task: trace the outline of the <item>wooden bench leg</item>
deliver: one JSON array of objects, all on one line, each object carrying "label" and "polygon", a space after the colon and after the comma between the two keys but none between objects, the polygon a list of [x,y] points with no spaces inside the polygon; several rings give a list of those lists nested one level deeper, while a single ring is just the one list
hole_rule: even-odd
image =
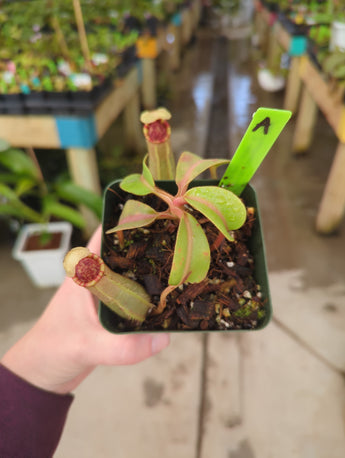
[{"label": "wooden bench leg", "polygon": [[[101,189],[99,180],[98,167],[95,150],[92,148],[68,148],[66,152],[69,169],[72,179],[76,184],[84,188],[92,191],[101,195]],[[85,236],[89,237],[97,227],[99,224],[97,217],[88,208],[81,207],[80,211],[85,219],[86,223]]]},{"label": "wooden bench leg", "polygon": [[140,122],[140,99],[138,91],[130,100],[127,104],[124,110],[124,119],[125,141],[126,149],[134,152],[139,153],[143,152],[144,148],[144,138],[142,130],[142,125]]},{"label": "wooden bench leg", "polygon": [[168,27],[167,37],[168,43],[168,49],[170,65],[170,69],[173,71],[179,70],[181,63],[181,26],[177,26],[171,23]]},{"label": "wooden bench leg", "polygon": [[191,9],[187,8],[183,10],[182,17],[182,26],[181,35],[182,45],[186,45],[190,42],[192,35],[192,20]]},{"label": "wooden bench leg", "polygon": [[294,153],[301,153],[306,151],[310,147],[312,140],[318,109],[317,105],[313,98],[310,94],[308,90],[304,87],[300,109],[298,114],[294,136],[292,149]]},{"label": "wooden bench leg", "polygon": [[269,29],[265,21],[260,12],[256,11],[255,13],[254,24],[255,33],[257,34],[258,40],[258,45],[261,49],[265,57],[268,53],[269,39],[270,39],[269,34]]},{"label": "wooden bench leg", "polygon": [[142,61],[143,80],[142,85],[142,102],[145,109],[155,109],[157,104],[156,89],[156,63],[155,59],[145,58]]},{"label": "wooden bench leg", "polygon": [[345,143],[340,142],[338,145],[328,178],[319,209],[316,222],[316,228],[319,233],[326,234],[330,234],[336,231],[344,215],[345,207]]},{"label": "wooden bench leg", "polygon": [[277,40],[276,35],[273,27],[269,33],[269,39],[267,59],[267,67],[273,75],[277,75],[281,73],[281,58],[283,51]]},{"label": "wooden bench leg", "polygon": [[295,113],[297,112],[299,97],[301,89],[302,83],[299,73],[300,57],[293,57],[291,63],[287,84],[284,103],[284,109],[289,110]]}]

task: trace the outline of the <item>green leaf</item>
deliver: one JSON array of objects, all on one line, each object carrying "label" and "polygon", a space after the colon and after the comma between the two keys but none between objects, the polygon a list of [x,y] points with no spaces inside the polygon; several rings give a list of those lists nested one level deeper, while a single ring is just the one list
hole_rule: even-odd
[{"label": "green leaf", "polygon": [[343,79],[345,76],[345,65],[343,65],[334,70],[333,75],[336,78]]},{"label": "green leaf", "polygon": [[24,177],[17,181],[17,185],[15,191],[18,196],[19,197],[25,194],[26,194],[34,188],[36,187],[37,183],[37,181],[26,177]]},{"label": "green leaf", "polygon": [[210,250],[207,238],[202,228],[195,218],[190,213],[184,213],[179,225],[171,270],[169,278],[169,285],[178,285],[187,282],[196,283],[202,281],[206,276],[208,272],[210,264]]},{"label": "green leaf", "polygon": [[139,174],[131,174],[122,180],[120,186],[121,189],[129,193],[137,195],[142,196],[152,193],[152,188],[148,186],[147,186],[146,182],[143,181],[143,176]]},{"label": "green leaf", "polygon": [[0,151],[0,163],[9,170],[16,174],[20,175],[24,175],[38,180],[39,175],[36,165],[29,156],[25,154],[22,150],[12,148],[5,151]]},{"label": "green leaf", "polygon": [[12,216],[16,218],[35,223],[40,223],[44,222],[43,217],[39,214],[23,204],[19,201],[17,206],[17,203],[0,204],[0,215]]},{"label": "green leaf", "polygon": [[15,216],[27,220],[34,222],[42,222],[44,218],[37,212],[33,210],[22,202],[21,201],[13,190],[4,184],[0,183],[0,196],[2,196],[8,201],[0,205],[1,211],[0,209],[1,214],[7,214],[11,216]]},{"label": "green leaf", "polygon": [[328,73],[333,73],[336,69],[338,66],[343,65],[345,64],[345,55],[344,53],[339,51],[335,51],[324,59],[322,66],[324,71]]},{"label": "green leaf", "polygon": [[120,184],[120,188],[127,192],[137,195],[142,196],[149,194],[154,192],[155,188],[155,183],[151,173],[149,169],[146,164],[147,156],[144,157],[143,164],[143,170],[142,174],[132,174],[124,178]]},{"label": "green leaf", "polygon": [[153,188],[155,185],[155,183],[153,177],[149,168],[146,163],[147,159],[148,159],[148,155],[147,154],[144,158],[143,163],[143,168],[142,175],[144,180],[148,185],[149,186]]},{"label": "green leaf", "polygon": [[22,213],[19,209],[14,206],[10,204],[0,204],[0,215],[4,215],[11,216],[18,218],[18,219],[23,218],[23,214]]},{"label": "green leaf", "polygon": [[6,173],[0,173],[0,183],[14,184],[17,183],[18,179],[18,176],[15,174],[8,172]]},{"label": "green leaf", "polygon": [[10,148],[10,146],[5,140],[1,139],[0,140],[0,152],[1,152],[5,151]]},{"label": "green leaf", "polygon": [[47,220],[51,216],[57,217],[58,219],[68,221],[74,226],[81,229],[85,227],[85,221],[83,217],[80,212],[66,205],[60,203],[51,197],[46,197],[43,201],[43,205],[44,213],[47,217]]},{"label": "green leaf", "polygon": [[79,186],[70,181],[62,181],[57,184],[55,188],[58,195],[60,197],[66,201],[76,205],[83,205],[95,213],[100,221],[102,217],[102,206],[103,204],[102,197],[95,193]]},{"label": "green leaf", "polygon": [[202,159],[198,156],[192,153],[188,152],[183,152],[180,157],[177,164],[176,169],[176,182],[179,188],[179,194],[184,193],[188,186],[191,181],[209,168],[217,166],[228,163],[228,160],[220,159]]},{"label": "green leaf", "polygon": [[111,229],[107,231],[107,235],[118,231],[125,230],[133,229],[149,225],[156,220],[159,214],[153,209],[149,206],[145,204],[135,200],[128,200],[125,204],[120,217],[118,225]]},{"label": "green leaf", "polygon": [[13,189],[6,185],[2,183],[0,183],[0,196],[2,196],[10,200],[19,200],[17,195]]},{"label": "green leaf", "polygon": [[246,219],[246,208],[241,199],[230,191],[216,186],[202,186],[189,189],[185,195],[186,202],[209,219],[224,235],[229,240],[233,240],[233,238],[229,233],[229,231],[239,229],[244,223]]}]

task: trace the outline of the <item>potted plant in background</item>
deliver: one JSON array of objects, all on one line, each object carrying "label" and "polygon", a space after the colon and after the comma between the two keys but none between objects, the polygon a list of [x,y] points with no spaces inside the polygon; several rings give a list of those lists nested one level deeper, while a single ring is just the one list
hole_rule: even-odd
[{"label": "potted plant in background", "polygon": [[[222,159],[202,159],[189,152],[182,153],[176,166],[171,159],[169,113],[162,108],[153,112],[145,112],[142,117],[149,153],[143,162],[143,171],[112,183],[107,187],[104,198],[102,258],[90,253],[86,248],[76,247],[65,256],[64,264],[67,275],[101,299],[100,320],[105,328],[114,333],[146,331],[220,330],[261,329],[270,320],[271,308],[259,212],[254,189],[246,185],[290,117],[292,113],[282,110],[260,109],[254,117],[235,155],[221,180],[194,180],[207,169],[229,162]],[[166,164],[167,174],[176,180],[161,180],[162,162]]]},{"label": "potted plant in background", "polygon": [[64,271],[61,265],[64,256],[70,247],[70,243],[73,227],[81,229],[85,226],[85,222],[79,211],[71,206],[84,205],[91,209],[100,219],[101,215],[102,198],[93,193],[77,186],[69,180],[58,179],[53,183],[45,183],[40,168],[33,152],[31,157],[21,150],[12,148],[4,141],[0,139],[0,217],[4,217],[17,222],[20,229],[13,250],[13,257],[21,262],[34,284],[39,287],[45,287],[58,286],[64,278]]}]

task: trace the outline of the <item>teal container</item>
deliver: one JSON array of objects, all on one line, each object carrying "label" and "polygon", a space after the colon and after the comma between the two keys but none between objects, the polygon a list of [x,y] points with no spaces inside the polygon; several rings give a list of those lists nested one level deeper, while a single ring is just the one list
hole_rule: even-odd
[{"label": "teal container", "polygon": [[[256,193],[254,189],[251,185],[247,185],[241,196],[247,206],[256,208],[255,219],[252,236],[248,244],[248,247],[254,259],[254,277],[257,284],[260,284],[265,311],[265,317],[259,322],[257,327],[251,331],[262,329],[269,323],[272,315],[272,308],[266,260],[265,251],[265,246],[258,202]],[[105,222],[110,220],[114,213],[114,210],[126,193],[119,188],[121,180],[116,180],[106,187],[104,195],[103,222],[103,233],[109,228],[104,228]],[[164,332],[164,330],[141,331],[139,330],[130,332],[117,329],[117,315],[109,308],[100,301],[99,312],[99,320],[104,328],[109,331],[116,334]],[[174,181],[156,181],[157,186],[172,194],[176,193],[177,187]],[[240,329],[214,330],[201,331],[203,330],[177,330],[175,331],[171,330],[165,331],[178,333],[189,332],[233,332],[244,331]],[[192,184],[192,186],[218,185],[218,180],[195,180]]]}]

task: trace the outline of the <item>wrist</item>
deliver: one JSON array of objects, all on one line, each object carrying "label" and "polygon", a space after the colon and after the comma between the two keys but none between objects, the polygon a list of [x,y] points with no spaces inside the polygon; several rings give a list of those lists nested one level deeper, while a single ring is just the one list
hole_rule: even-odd
[{"label": "wrist", "polygon": [[68,335],[64,338],[65,345],[61,343],[61,339],[54,339],[53,334],[47,329],[39,322],[12,347],[8,351],[1,360],[1,363],[12,372],[33,385],[44,390],[60,394],[67,394],[74,390],[82,381],[95,367],[83,364],[83,362],[79,356],[78,346],[76,342],[73,346],[68,346]]}]

